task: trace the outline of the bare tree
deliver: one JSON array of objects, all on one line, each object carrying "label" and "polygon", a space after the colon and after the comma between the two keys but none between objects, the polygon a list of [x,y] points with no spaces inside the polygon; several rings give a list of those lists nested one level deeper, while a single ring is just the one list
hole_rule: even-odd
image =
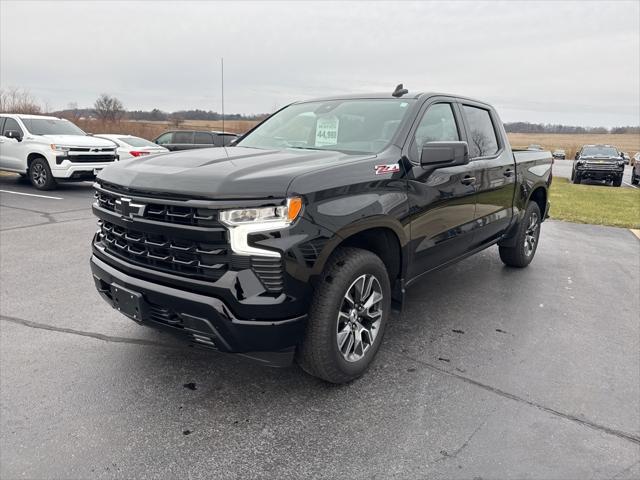
[{"label": "bare tree", "polygon": [[94,108],[99,119],[106,122],[117,122],[124,116],[124,108],[122,102],[115,97],[102,93],[94,104]]},{"label": "bare tree", "polygon": [[82,112],[78,109],[78,105],[77,102],[70,102],[67,106],[67,111],[65,115],[66,118],[74,123],[78,122],[82,116]]},{"label": "bare tree", "polygon": [[175,113],[173,113],[169,115],[169,119],[171,126],[175,128],[179,128],[184,122],[184,116],[178,113],[173,112]]},{"label": "bare tree", "polygon": [[42,108],[28,90],[15,87],[11,87],[7,89],[0,89],[0,112],[11,113],[38,114],[42,112]]}]

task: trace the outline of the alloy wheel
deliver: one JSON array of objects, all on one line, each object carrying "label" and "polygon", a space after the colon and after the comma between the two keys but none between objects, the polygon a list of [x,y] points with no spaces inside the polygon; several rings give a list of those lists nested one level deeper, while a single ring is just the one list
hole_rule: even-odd
[{"label": "alloy wheel", "polygon": [[372,346],[379,331],[383,313],[382,308],[383,293],[380,283],[373,274],[363,274],[352,283],[345,293],[338,315],[336,337],[338,349],[345,360],[349,362],[355,362],[363,358],[366,353]]},{"label": "alloy wheel", "polygon": [[539,223],[538,214],[532,211],[527,228],[525,232],[524,245],[524,252],[527,257],[531,256],[535,249],[539,234]]},{"label": "alloy wheel", "polygon": [[45,185],[47,180],[47,173],[44,166],[39,163],[37,163],[31,167],[31,177],[33,181],[36,185],[40,187]]}]

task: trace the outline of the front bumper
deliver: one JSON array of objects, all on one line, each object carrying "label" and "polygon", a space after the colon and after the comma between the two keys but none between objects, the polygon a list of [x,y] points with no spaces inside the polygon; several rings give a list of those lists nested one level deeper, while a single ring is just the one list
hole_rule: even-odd
[{"label": "front bumper", "polygon": [[60,180],[89,179],[94,179],[99,171],[114,163],[112,162],[104,162],[76,163],[64,162],[62,165],[51,168],[52,176]]},{"label": "front bumper", "polygon": [[589,167],[585,168],[578,167],[577,171],[580,175],[582,179],[603,180],[612,180],[617,178],[623,175],[624,168],[618,169],[606,168],[608,169],[601,169]]},{"label": "front bumper", "polygon": [[[222,300],[215,297],[178,289],[136,278],[117,270],[93,255],[90,262],[94,280],[99,293],[111,306],[124,305],[118,301],[123,292],[139,298],[135,308],[122,308],[120,311],[142,325],[171,332],[192,344],[224,352],[241,353],[272,365],[290,364],[296,345],[301,341],[306,323],[306,315],[282,320],[259,320],[260,308],[256,308],[256,318],[241,319],[236,317]],[[271,352],[266,355],[259,352]]]}]

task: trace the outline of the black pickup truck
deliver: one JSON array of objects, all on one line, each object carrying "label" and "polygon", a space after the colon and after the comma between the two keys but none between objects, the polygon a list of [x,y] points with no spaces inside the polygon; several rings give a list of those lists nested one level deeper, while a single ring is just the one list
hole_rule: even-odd
[{"label": "black pickup truck", "polygon": [[185,151],[124,161],[104,169],[97,178],[94,212],[99,219],[90,261],[96,288],[108,303],[140,324],[168,330],[195,344],[225,352],[236,352],[271,365],[287,364],[295,357],[304,370],[330,382],[343,383],[363,375],[379,348],[391,310],[401,307],[406,289],[424,274],[497,244],[502,262],[513,267],[527,267],[537,250],[541,223],[549,211],[548,188],[551,182],[551,153],[543,151],[512,151],[497,113],[490,105],[466,98],[436,93],[411,93],[399,88],[392,94],[372,94],[337,97],[294,103],[280,110],[240,138],[233,147]]},{"label": "black pickup truck", "polygon": [[615,186],[620,187],[622,184],[624,171],[625,161],[620,152],[614,147],[610,145],[584,145],[576,154],[573,164],[571,177],[572,183],[579,184],[584,180],[594,180],[611,182]]}]

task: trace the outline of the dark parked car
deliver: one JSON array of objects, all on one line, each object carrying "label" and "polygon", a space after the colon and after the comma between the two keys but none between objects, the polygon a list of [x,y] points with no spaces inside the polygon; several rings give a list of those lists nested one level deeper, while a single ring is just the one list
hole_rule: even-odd
[{"label": "dark parked car", "polygon": [[613,186],[621,186],[624,170],[625,162],[617,148],[610,145],[584,145],[576,154],[572,169],[571,179],[573,183],[577,184],[586,179],[612,182]]},{"label": "dark parked car", "polygon": [[167,330],[196,345],[225,352],[235,352],[276,365],[296,359],[307,372],[331,382],[344,383],[364,374],[380,347],[391,309],[401,307],[406,289],[427,273],[497,244],[502,262],[513,267],[527,267],[536,253],[542,223],[549,210],[548,196],[552,159],[549,151],[512,151],[501,120],[491,105],[466,98],[433,93],[409,93],[400,87],[393,93],[327,98],[291,104],[255,127],[230,148],[173,153],[120,163],[103,170],[97,179],[94,212],[99,218],[99,229],[92,242],[91,268],[97,290],[110,305],[140,324]]},{"label": "dark parked car", "polygon": [[631,183],[634,185],[638,185],[640,182],[640,154],[636,153],[635,157],[634,155],[634,159],[633,166],[631,172]]},{"label": "dark parked car", "polygon": [[215,131],[174,130],[165,132],[152,141],[171,151],[185,150],[192,149],[226,146],[239,137],[234,133]]}]

